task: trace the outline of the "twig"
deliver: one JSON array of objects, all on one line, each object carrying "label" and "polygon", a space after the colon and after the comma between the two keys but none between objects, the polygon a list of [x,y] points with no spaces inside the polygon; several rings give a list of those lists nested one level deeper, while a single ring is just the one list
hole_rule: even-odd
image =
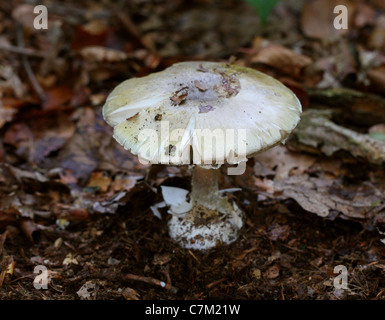
[{"label": "twig", "polygon": [[165,275],[167,280],[167,284],[171,285],[170,286],[172,285],[171,278],[169,272],[169,266],[168,264],[164,267],[163,268],[163,272]]},{"label": "twig", "polygon": [[151,277],[147,277],[131,274],[125,274],[124,276],[123,274],[123,279],[130,280],[139,281],[151,284],[157,285],[168,290],[173,293],[177,293],[179,289],[175,287],[170,284]]},{"label": "twig", "polygon": [[226,278],[222,278],[220,279],[210,283],[207,285],[206,286],[207,289],[210,289],[215,286],[225,281],[226,280],[228,279]]},{"label": "twig", "polygon": [[191,250],[188,250],[189,254],[200,264],[200,262],[198,258],[193,254]]},{"label": "twig", "polygon": [[242,252],[236,259],[238,261],[239,261],[245,258],[247,254],[248,254],[254,251],[258,250],[258,247],[253,247],[249,249]]},{"label": "twig", "polygon": [[385,289],[382,289],[376,296],[374,299],[371,300],[376,300],[380,299],[383,294],[385,291]]},{"label": "twig", "polygon": [[300,253],[304,253],[305,251],[294,247],[288,246],[290,245],[282,244],[283,246],[289,249]]},{"label": "twig", "polygon": [[48,56],[45,53],[34,49],[28,48],[24,48],[17,46],[8,45],[0,44],[0,50],[8,51],[10,52],[28,56],[30,56],[42,58],[46,58]]},{"label": "twig", "polygon": [[[35,76],[28,60],[26,56],[22,56],[21,60],[24,68],[30,81],[32,86],[42,102],[45,101],[45,95],[43,90],[37,80]],[[18,47],[20,48],[24,48],[23,31],[22,27],[18,24],[17,31],[17,39]]]},{"label": "twig", "polygon": [[285,300],[284,289],[283,285],[281,283],[281,294],[282,300]]}]

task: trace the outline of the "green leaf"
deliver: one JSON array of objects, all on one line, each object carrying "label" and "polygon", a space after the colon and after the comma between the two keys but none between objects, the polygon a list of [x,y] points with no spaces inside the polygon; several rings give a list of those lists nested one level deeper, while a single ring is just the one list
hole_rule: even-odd
[{"label": "green leaf", "polygon": [[266,24],[267,18],[279,0],[244,0],[247,2],[253,7],[255,8],[261,20],[264,25]]},{"label": "green leaf", "polygon": [[374,139],[381,141],[385,141],[385,133],[379,132],[373,132],[369,134],[371,138],[372,137]]}]

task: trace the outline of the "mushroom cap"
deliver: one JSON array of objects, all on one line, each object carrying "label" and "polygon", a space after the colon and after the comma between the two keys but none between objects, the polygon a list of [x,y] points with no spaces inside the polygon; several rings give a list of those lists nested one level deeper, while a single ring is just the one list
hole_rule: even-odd
[{"label": "mushroom cap", "polygon": [[114,127],[114,138],[125,148],[146,162],[154,163],[212,165],[227,163],[238,163],[255,154],[282,142],[296,126],[300,119],[301,105],[294,93],[280,82],[269,76],[253,69],[224,63],[197,61],[177,63],[161,72],[151,74],[141,78],[133,78],[125,81],[116,87],[109,95],[103,108],[103,115],[108,124]]}]

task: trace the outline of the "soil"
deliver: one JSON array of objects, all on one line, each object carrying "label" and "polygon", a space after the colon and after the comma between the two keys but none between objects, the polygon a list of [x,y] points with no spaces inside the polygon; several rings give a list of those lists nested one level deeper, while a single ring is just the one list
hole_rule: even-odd
[{"label": "soil", "polygon": [[[221,188],[242,188],[241,192],[228,193],[230,200],[235,201],[245,214],[245,224],[238,240],[230,245],[217,247],[207,252],[183,249],[170,239],[167,229],[168,208],[159,208],[160,218],[149,207],[162,201],[160,184],[190,189],[191,177],[188,167],[144,166],[111,138],[111,130],[102,119],[101,109],[107,95],[117,84],[128,78],[159,71],[177,61],[201,59],[231,61],[265,71],[283,81],[298,95],[305,109],[315,103],[306,91],[308,87],[315,88],[320,83],[338,87],[342,85],[374,94],[384,100],[380,76],[372,87],[359,82],[364,68],[340,59],[345,47],[338,52],[335,45],[321,39],[325,34],[309,36],[309,19],[301,20],[301,11],[308,12],[301,1],[283,1],[278,4],[265,27],[260,27],[258,15],[245,2],[236,1],[184,1],[151,2],[135,0],[120,9],[125,15],[113,12],[108,1],[99,2],[69,1],[49,7],[57,35],[31,31],[24,25],[24,44],[41,54],[57,48],[48,59],[30,53],[18,54],[9,49],[0,54],[0,64],[7,65],[13,75],[2,79],[2,101],[0,112],[7,112],[0,123],[0,300],[76,300],[80,299],[103,300],[186,300],[195,299],[290,300],[385,299],[385,247],[382,233],[384,221],[348,218],[336,212],[325,218],[304,209],[293,198],[284,198],[277,194],[266,196],[267,185],[257,184],[255,178],[271,177],[273,173],[257,174],[253,158],[248,161],[246,174],[238,177],[226,175],[226,167],[222,168]],[[378,43],[385,40],[380,31],[374,41],[370,34],[379,28],[375,21],[385,15],[384,8],[379,1],[368,1],[364,15],[351,33],[337,42],[371,50],[383,58],[385,53]],[[365,160],[343,155],[316,155],[325,162],[340,161],[346,166],[337,176],[348,184],[358,184],[369,177],[382,177],[383,164],[368,165]],[[17,25],[29,19],[16,17],[15,10],[29,10],[22,1],[11,5],[0,4],[2,37],[16,46]],[[39,290],[34,287],[35,267],[43,265],[48,269],[48,288]],[[41,100],[21,57],[28,57],[46,99]],[[114,51],[102,57],[81,50],[90,45],[117,50],[126,54],[124,59]],[[347,271],[347,289],[339,289],[334,280],[340,275],[338,266]],[[267,56],[255,55],[262,39],[276,43],[262,50],[273,50]],[[283,52],[278,46],[286,46],[285,61],[274,59],[274,52]],[[381,66],[367,66],[375,75],[384,74]],[[349,200],[349,192],[342,184],[337,188]],[[298,54],[298,42],[304,56]],[[384,180],[377,186],[383,191]],[[319,77],[320,70],[329,76]],[[334,62],[324,57],[337,57]],[[23,86],[13,87],[18,80]]]}]

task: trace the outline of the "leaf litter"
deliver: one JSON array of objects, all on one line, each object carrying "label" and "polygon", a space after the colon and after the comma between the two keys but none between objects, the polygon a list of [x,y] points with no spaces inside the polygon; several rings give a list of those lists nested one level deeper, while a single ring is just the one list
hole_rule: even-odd
[{"label": "leaf litter", "polygon": [[[303,4],[297,1],[280,1],[264,26],[260,26],[258,15],[244,2],[211,0],[186,5],[179,1],[171,1],[168,5],[135,1],[108,6],[94,2],[49,5],[51,33],[41,33],[31,28],[31,5],[19,3],[13,7],[1,6],[0,111],[0,299],[384,299],[385,250],[383,237],[385,222],[383,151],[385,46],[384,23],[385,9],[380,1],[351,1],[346,3],[351,15],[349,30],[337,32],[331,27],[327,8],[332,2],[318,0]],[[144,166],[113,140],[111,130],[101,117],[101,108],[107,95],[120,82],[133,76],[143,76],[183,60],[218,60],[254,68],[276,77],[296,92],[304,107],[304,119],[284,146],[278,146],[249,160],[244,176],[222,176],[221,189],[238,190],[242,192],[226,193],[245,211],[246,221],[242,238],[232,245],[204,253],[180,249],[167,235],[167,207],[155,206],[163,201],[161,185],[189,190],[191,175],[186,167]],[[50,269],[49,289],[43,293],[33,288],[33,267],[42,263]],[[333,291],[334,265],[344,264],[349,270],[349,291]],[[171,97],[176,105],[183,103],[187,92],[180,92]],[[228,79],[229,97],[237,93],[237,84]],[[215,106],[201,104],[200,113],[210,112]],[[203,92],[206,88],[197,82],[195,86]],[[14,40],[21,31],[22,42]]]}]

